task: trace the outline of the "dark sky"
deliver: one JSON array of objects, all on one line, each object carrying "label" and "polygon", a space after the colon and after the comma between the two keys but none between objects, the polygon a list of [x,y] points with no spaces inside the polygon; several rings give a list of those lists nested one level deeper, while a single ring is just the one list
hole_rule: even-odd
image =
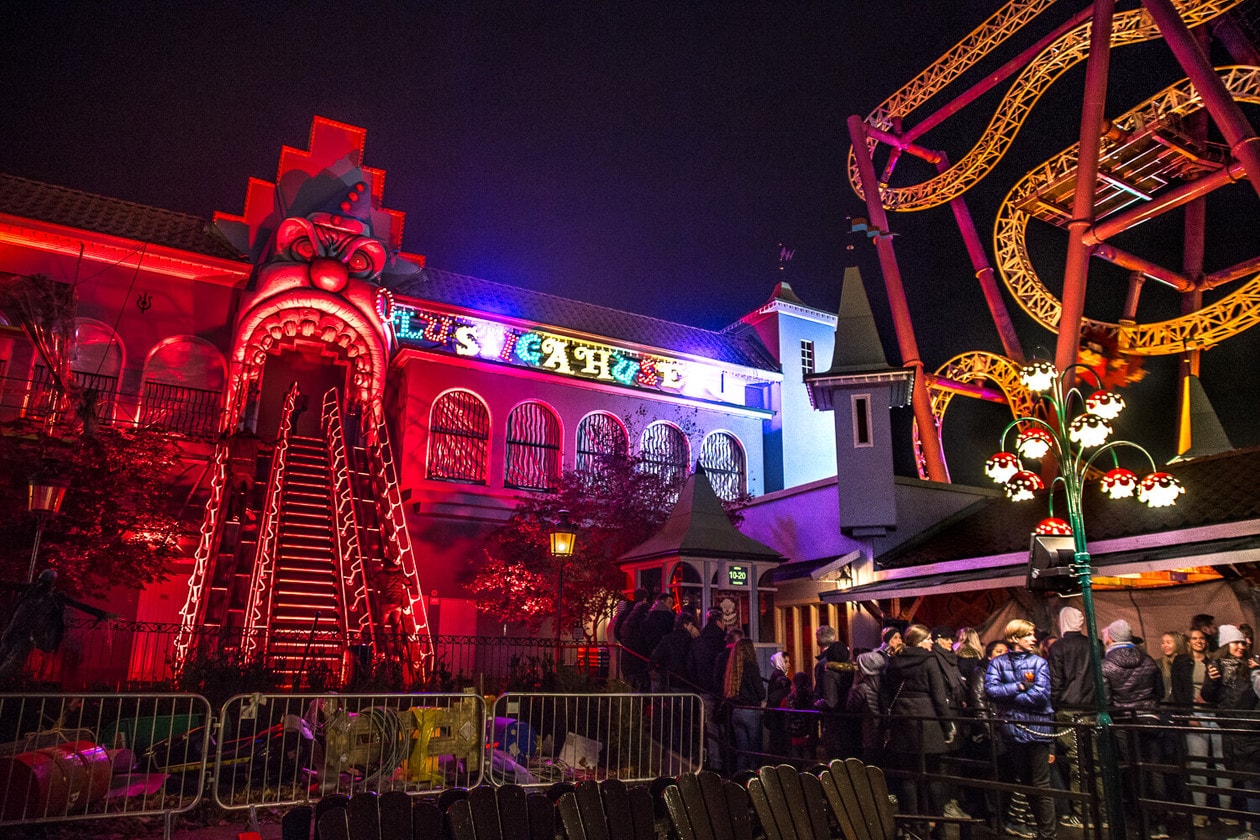
[{"label": "dark sky", "polygon": [[[846,216],[866,214],[844,176],[848,115],[868,113],[1001,4],[950,0],[784,3],[288,3],[10,3],[0,14],[0,107],[6,129],[0,148],[0,171],[194,214],[241,211],[248,176],[273,180],[282,143],[304,148],[314,114],[367,128],[366,165],[387,169],[385,204],[407,213],[405,246],[441,268],[706,327],[719,329],[765,301],[774,285],[779,242],[797,249],[787,277],[805,301],[834,308],[844,265],[860,262],[892,362],[898,360],[877,262],[868,239],[847,235]],[[947,208],[892,217],[921,353],[931,370],[961,351],[1000,349]],[[1079,67],[1055,83],[994,175],[966,197],[987,245],[999,199],[1027,168],[1075,142],[1083,72]],[[1258,443],[1253,377],[1227,376],[1253,367],[1256,337],[1247,333],[1206,355],[1204,380],[1236,445]],[[946,425],[946,449],[956,478],[975,479],[1003,424],[1002,409],[957,399]],[[1180,76],[1158,43],[1116,51],[1109,113],[1123,112]],[[1149,423],[1149,444],[1163,459],[1172,455],[1171,359],[1158,359],[1128,400]],[[929,133],[926,143],[959,158],[974,143],[996,100],[989,95],[961,119]],[[1027,351],[1053,355],[1054,337],[1034,324],[1006,297]],[[1257,250],[1253,194],[1230,188],[1250,201],[1251,223],[1239,221],[1223,241]],[[1150,226],[1149,237],[1165,262],[1177,268],[1176,237]],[[1044,242],[1048,278],[1058,271],[1066,239],[1053,232]],[[1083,4],[1066,0],[1045,16],[1057,23]],[[1174,296],[1151,289],[1152,310],[1177,306]],[[1092,314],[1114,321],[1117,313],[1091,295]]]}]

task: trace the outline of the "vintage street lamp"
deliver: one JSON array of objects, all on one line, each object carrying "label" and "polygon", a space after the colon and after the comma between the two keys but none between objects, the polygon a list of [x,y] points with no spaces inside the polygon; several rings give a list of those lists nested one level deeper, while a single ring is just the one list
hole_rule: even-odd
[{"label": "vintage street lamp", "polygon": [[571,524],[568,510],[560,510],[557,523],[549,530],[550,553],[555,561],[557,576],[557,582],[555,608],[555,622],[556,662],[558,668],[561,642],[561,605],[563,594],[564,562],[574,554],[577,537],[576,527]]},{"label": "vintage street lamp", "polygon": [[[1151,508],[1172,505],[1184,489],[1171,474],[1159,471],[1148,451],[1136,444],[1122,440],[1108,441],[1114,430],[1110,422],[1125,406],[1122,398],[1104,390],[1095,372],[1080,364],[1059,372],[1048,362],[1038,360],[1021,369],[1021,381],[1049,410],[1049,420],[1033,416],[1015,418],[1002,433],[1000,452],[986,461],[986,474],[1004,486],[1011,501],[1029,500],[1044,486],[1040,474],[1024,468],[1019,456],[1034,460],[1053,458],[1058,471],[1050,483],[1048,497],[1050,517],[1041,522],[1034,533],[1030,562],[1030,580],[1042,570],[1037,567],[1047,554],[1069,556],[1067,568],[1079,589],[1090,642],[1092,679],[1095,699],[1100,762],[1113,837],[1125,837],[1123,803],[1102,667],[1103,654],[1092,591],[1092,569],[1086,543],[1082,504],[1086,476],[1095,461],[1106,453],[1111,467],[1099,484],[1101,492],[1111,499],[1136,497]],[[1126,449],[1137,451],[1151,470],[1143,479],[1119,464],[1118,451]],[[1067,521],[1054,516],[1054,494],[1060,488],[1067,502]],[[1072,381],[1093,378],[1096,390],[1086,396]],[[1054,541],[1071,537],[1071,548],[1055,548]],[[1009,434],[1019,429],[1014,447],[1007,446]]]},{"label": "vintage street lamp", "polygon": [[48,520],[59,512],[66,492],[69,486],[69,480],[53,473],[44,471],[32,475],[29,480],[28,509],[36,517],[36,530],[28,573],[28,583],[33,583],[42,534]]}]

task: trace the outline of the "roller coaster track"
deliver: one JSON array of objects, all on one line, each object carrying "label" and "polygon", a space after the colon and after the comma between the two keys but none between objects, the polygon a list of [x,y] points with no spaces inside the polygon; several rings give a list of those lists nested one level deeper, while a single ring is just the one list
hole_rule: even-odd
[{"label": "roller coaster track", "polygon": [[[1043,283],[1033,268],[1026,244],[1026,233],[1036,195],[1045,185],[1074,175],[1078,148],[1074,145],[1024,176],[1005,197],[997,216],[994,234],[997,267],[1008,288],[1024,311],[1051,332],[1057,332],[1062,303]],[[1081,325],[1084,332],[1115,337],[1120,353],[1142,356],[1164,355],[1209,347],[1260,323],[1260,274],[1216,302],[1188,314],[1169,320],[1147,324],[1102,322],[1086,318]],[[1123,133],[1135,132],[1145,126],[1180,119],[1203,107],[1198,95],[1187,80],[1180,81],[1112,122]],[[1234,66],[1217,71],[1235,101],[1260,104],[1260,67]]]},{"label": "roller coaster track", "polygon": [[[1022,383],[1020,377],[1020,365],[1001,355],[980,351],[972,351],[955,356],[937,370],[935,376],[939,383],[992,384],[1003,393],[1014,417],[1033,416],[1037,406],[1034,397]],[[937,427],[936,432],[939,436],[945,413],[956,392],[941,384],[931,384],[929,388],[932,412]],[[926,465],[921,447],[920,432],[917,422],[913,427],[913,441],[917,469],[921,478],[927,478]]]},{"label": "roller coaster track", "polygon": [[[901,211],[925,210],[954,200],[985,178],[1003,157],[1038,99],[1058,78],[1088,55],[1090,26],[1088,20],[1060,36],[1024,68],[1005,95],[976,145],[952,166],[929,180],[909,186],[895,187],[880,185],[880,199],[886,209]],[[1012,0],[903,88],[877,107],[866,119],[867,125],[895,134],[903,120],[1053,4],[1053,0]],[[1161,34],[1144,8],[1115,14],[1111,42],[1112,48],[1159,38]],[[1244,0],[1173,0],[1177,10],[1189,27],[1199,26],[1238,5]],[[864,197],[852,147],[848,159],[849,180],[857,195]],[[877,141],[868,139],[868,144],[873,154]]]}]

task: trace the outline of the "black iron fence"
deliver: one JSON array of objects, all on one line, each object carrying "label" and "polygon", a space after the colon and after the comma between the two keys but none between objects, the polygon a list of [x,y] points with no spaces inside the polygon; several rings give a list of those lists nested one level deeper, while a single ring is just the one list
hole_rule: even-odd
[{"label": "black iron fence", "polygon": [[[497,693],[511,688],[556,689],[558,680],[570,680],[566,687],[603,683],[608,678],[611,652],[608,645],[532,638],[484,636],[435,636],[424,648],[433,651],[422,685],[403,684],[404,676],[395,663],[335,631],[270,631],[270,645],[263,644],[260,629],[252,649],[292,651],[284,654],[266,654],[247,660],[239,654],[246,639],[242,630],[196,627],[183,670],[190,679],[234,681],[242,674],[259,682],[258,690],[282,687],[265,681],[283,672],[302,671],[302,684],[288,687],[303,690],[336,690],[369,686],[375,690],[426,690],[447,691],[475,688],[481,693]],[[95,689],[119,691],[175,685],[177,667],[174,644],[181,627],[175,624],[130,621],[102,621],[74,618],[67,621],[67,631],[57,652],[32,652],[25,674],[32,684],[72,691]],[[340,648],[345,666],[336,672],[303,667],[303,649]]]},{"label": "black iron fence", "polygon": [[[196,437],[206,437],[217,433],[222,410],[222,395],[220,391],[192,388],[145,379],[139,393],[120,390],[118,377],[87,373],[75,373],[79,383],[90,395],[95,416],[99,424],[158,429]],[[0,375],[0,423],[22,418],[37,421],[57,420],[72,410],[59,387],[49,377],[47,369],[37,366],[31,379]]]}]

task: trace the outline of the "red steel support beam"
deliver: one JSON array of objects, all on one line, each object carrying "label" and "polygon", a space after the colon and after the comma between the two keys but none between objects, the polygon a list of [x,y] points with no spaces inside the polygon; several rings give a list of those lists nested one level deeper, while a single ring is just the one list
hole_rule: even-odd
[{"label": "red steel support beam", "polygon": [[1104,244],[1095,247],[1092,251],[1094,256],[1132,271],[1137,271],[1150,278],[1182,292],[1194,291],[1195,286],[1194,282],[1166,268],[1108,244]]},{"label": "red steel support beam", "polygon": [[1201,289],[1205,290],[1212,289],[1240,278],[1260,272],[1260,256],[1256,256],[1228,268],[1206,275],[1202,280]]},{"label": "red steel support beam", "polygon": [[866,127],[861,116],[853,115],[847,120],[848,129],[871,224],[879,232],[874,240],[893,317],[902,364],[914,368],[915,374],[912,396],[912,405],[929,479],[944,483],[949,481],[940,444],[939,432],[931,408],[924,367],[919,353],[905,293],[889,229],[887,215],[881,200],[878,181],[867,143]]},{"label": "red steel support beam", "polygon": [[1083,242],[1084,236],[1092,226],[1109,66],[1110,46],[1115,0],[1097,0],[1094,4],[1089,56],[1086,65],[1085,89],[1081,117],[1080,138],[1072,219],[1068,224],[1069,242],[1065,269],[1061,310],[1056,347],[1055,365],[1060,370],[1067,370],[1075,364],[1078,356],[1081,321],[1084,313],[1085,292],[1091,248]]},{"label": "red steel support beam", "polygon": [[[1008,358],[1020,364],[1024,363],[1024,357],[1018,337],[994,277],[994,271],[983,246],[964,198],[960,196],[950,201],[950,205],[996,329],[1005,354]],[[939,172],[947,171],[950,164],[947,156],[942,152],[936,164]]]},{"label": "red steel support beam", "polygon": [[1158,195],[1154,199],[1131,210],[1111,217],[1086,232],[1082,241],[1087,245],[1095,245],[1108,239],[1117,234],[1202,197],[1245,176],[1245,170],[1241,163],[1236,162],[1231,165],[1214,171],[1200,178]]},{"label": "red steel support beam", "polygon": [[1233,99],[1197,41],[1177,12],[1170,0],[1143,0],[1143,4],[1149,12],[1175,57],[1200,95],[1205,107],[1230,146],[1232,156],[1242,163],[1254,190],[1260,195],[1260,141],[1237,103]]}]

